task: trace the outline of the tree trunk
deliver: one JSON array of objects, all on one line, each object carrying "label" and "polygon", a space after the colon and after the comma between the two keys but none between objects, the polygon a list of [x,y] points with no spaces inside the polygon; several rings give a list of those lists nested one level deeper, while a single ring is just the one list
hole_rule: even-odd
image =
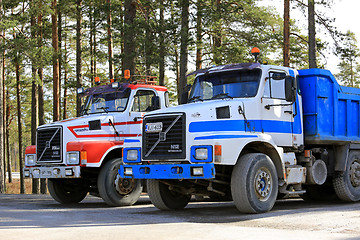
[{"label": "tree trunk", "polygon": [[59,81],[59,50],[58,35],[58,31],[57,10],[57,0],[53,0],[52,3],[52,35],[53,58],[53,121],[59,121],[60,119],[60,100]]},{"label": "tree trunk", "polygon": [[289,67],[290,65],[290,0],[284,0],[284,38],[283,55],[283,59],[284,63],[283,63],[285,67]]},{"label": "tree trunk", "polygon": [[25,186],[23,173],[22,168],[23,170],[23,157],[22,152],[23,148],[22,143],[22,128],[21,111],[21,107],[20,90],[21,86],[20,85],[20,68],[19,63],[17,58],[15,64],[16,82],[16,86],[17,106],[17,114],[18,134],[18,142],[19,152],[18,150],[20,173],[20,193],[23,194],[25,193]]},{"label": "tree trunk", "polygon": [[[77,0],[77,8],[76,17],[77,21],[76,30],[76,84],[77,88],[80,88],[82,84],[82,57],[81,55],[82,51],[81,46],[82,28],[81,23],[82,25],[82,0]],[[81,104],[80,97],[78,96],[77,95],[76,102],[77,116],[80,116]]]},{"label": "tree trunk", "polygon": [[94,46],[93,42],[94,34],[94,24],[93,11],[94,13],[93,1],[90,1],[89,12],[89,18],[90,32],[89,30],[90,36],[89,42],[90,46],[90,76],[91,84],[93,87],[94,83],[94,79],[95,75],[94,70]]},{"label": "tree trunk", "polygon": [[[62,56],[62,16],[61,7],[59,7],[58,10],[58,51],[59,69],[59,108],[59,121],[61,118],[61,110],[62,110],[60,106],[61,106],[61,85],[62,65],[63,61]],[[59,0],[58,6],[61,6],[61,0]]]},{"label": "tree trunk", "polygon": [[[33,59],[32,62],[32,91],[31,110],[32,108],[31,115],[31,145],[36,145],[36,129],[38,125],[38,97],[36,80],[37,74],[37,70],[35,66],[35,59]],[[39,179],[35,178],[32,178],[32,193],[35,194],[39,194],[40,192],[40,183]],[[31,36],[34,40],[37,36],[36,35],[35,27],[36,23],[35,15],[31,14]],[[31,0],[31,9],[35,9],[33,0],[32,2]]]},{"label": "tree trunk", "polygon": [[[4,129],[4,120],[3,115],[4,117],[5,113],[4,107],[5,109],[4,101],[5,97],[4,86],[4,77],[3,73],[4,67],[3,63],[5,59],[4,58],[5,49],[1,55],[0,62],[0,116],[1,114],[0,121],[0,193],[5,193],[6,191],[6,165],[4,147],[4,136],[5,138]],[[3,14],[2,9],[2,0],[0,0],[0,16],[1,18]]]},{"label": "tree trunk", "polygon": [[[67,87],[68,77],[68,70],[65,66],[64,71],[64,84],[63,107],[63,119],[67,119],[67,91],[68,85]],[[67,55],[67,40],[65,37],[64,50],[65,51],[64,58],[64,62],[66,63],[68,62]]]},{"label": "tree trunk", "polygon": [[144,45],[145,49],[145,75],[150,76],[151,74],[151,57],[152,53],[151,48],[151,42],[153,38],[152,37],[152,32],[150,28],[150,19],[149,21],[150,16],[149,11],[150,13],[150,5],[149,1],[146,7],[145,5],[145,17],[146,21],[145,36],[145,41]]},{"label": "tree trunk", "polygon": [[197,3],[196,26],[196,70],[201,69],[202,67],[202,14],[203,16],[202,11],[203,11],[202,6],[202,0],[198,0]]},{"label": "tree trunk", "polygon": [[[42,17],[43,19],[42,10],[42,1],[39,1],[39,6],[40,12],[38,16],[38,41],[39,55],[40,65],[38,71],[39,80],[38,89],[38,118],[39,124],[40,126],[45,124],[45,120],[44,115],[45,117],[44,106],[44,102],[43,83],[44,85],[43,76],[43,60],[42,53],[43,43],[42,45],[43,37],[43,22]],[[45,179],[40,179],[40,193],[45,194],[46,194],[47,190],[47,180]]]},{"label": "tree trunk", "polygon": [[317,68],[316,57],[316,40],[315,33],[316,35],[315,22],[315,4],[314,0],[308,0],[308,27],[309,47],[308,51],[309,57],[309,68]]},{"label": "tree trunk", "polygon": [[180,71],[179,92],[179,97],[178,95],[179,105],[181,102],[181,98],[185,90],[187,83],[186,73],[187,73],[188,51],[189,28],[189,0],[182,0],[181,3],[182,12],[181,15],[181,19],[180,50]]},{"label": "tree trunk", "polygon": [[[97,75],[97,60],[96,49],[97,45],[96,40],[96,23],[94,18],[93,29],[93,47],[94,63],[94,77],[98,76]],[[94,14],[94,11],[93,12]]]},{"label": "tree trunk", "polygon": [[[3,146],[4,165],[4,169],[5,171],[6,161],[10,162],[9,161],[8,155],[7,140],[6,136],[7,134],[7,119],[8,119],[6,114],[7,106],[7,98],[5,84],[5,50],[4,50],[1,57],[2,59],[2,67],[0,67],[2,69],[0,73],[3,76],[0,76],[1,79],[2,77],[2,85],[3,103],[2,107],[3,119],[3,143],[4,148]],[[10,183],[11,176],[11,175],[12,174],[8,174],[9,181]],[[11,169],[8,168],[8,170],[11,173]],[[5,36],[5,32],[3,32],[3,36]],[[5,189],[6,187],[6,182],[5,184]]]},{"label": "tree trunk", "polygon": [[[12,165],[10,155],[10,146],[9,142],[10,124],[10,107],[8,99],[9,99],[9,90],[7,90],[6,93],[7,104],[6,105],[6,127],[5,131],[6,137],[6,156],[7,162],[8,178],[8,182],[11,183],[12,183]],[[3,79],[5,79],[4,77]]]},{"label": "tree trunk", "polygon": [[136,45],[135,40],[134,21],[136,16],[136,0],[125,0],[124,5],[125,12],[124,17],[124,50],[123,67],[124,65],[123,73],[126,69],[130,70],[131,75],[135,74],[135,49]]},{"label": "tree trunk", "polygon": [[108,11],[107,19],[108,29],[107,28],[108,36],[108,54],[109,72],[109,79],[113,79],[114,78],[113,59],[113,48],[112,29],[112,25],[111,6],[111,0],[106,0]]},{"label": "tree trunk", "polygon": [[[220,23],[219,25],[219,21],[215,21],[218,22],[214,30],[215,34],[213,38],[214,42],[214,60],[213,60],[216,65],[221,65],[222,63],[222,53],[220,49],[222,45],[222,27]],[[216,9],[217,13],[216,16],[221,19],[221,0],[216,0]]]},{"label": "tree trunk", "polygon": [[[3,65],[2,63],[3,59],[1,56],[0,61],[0,85],[1,89],[0,94],[0,116],[1,114],[0,121],[0,193],[5,193],[5,163],[4,165],[5,156],[3,151],[4,145],[4,135],[3,118],[4,112],[3,99],[4,95],[3,88],[3,80],[4,82],[2,71],[3,73]],[[2,12],[1,9],[1,0],[0,1],[0,12]]]},{"label": "tree trunk", "polygon": [[164,86],[165,84],[165,47],[164,34],[165,30],[164,15],[164,1],[162,0],[160,0],[160,22],[159,41],[159,85]]}]

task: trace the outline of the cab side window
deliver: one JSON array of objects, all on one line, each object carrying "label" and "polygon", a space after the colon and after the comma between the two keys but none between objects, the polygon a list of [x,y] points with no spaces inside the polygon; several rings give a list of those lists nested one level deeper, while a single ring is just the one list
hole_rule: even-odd
[{"label": "cab side window", "polygon": [[269,74],[269,78],[266,79],[264,93],[263,97],[268,98],[281,99],[285,99],[285,79],[279,80],[274,80],[272,77],[275,72],[270,72]]},{"label": "cab side window", "polygon": [[133,101],[132,111],[135,112],[145,112],[152,111],[153,109],[152,102],[152,98],[155,97],[155,93],[153,91],[145,90],[139,90],[134,97],[134,103]]}]

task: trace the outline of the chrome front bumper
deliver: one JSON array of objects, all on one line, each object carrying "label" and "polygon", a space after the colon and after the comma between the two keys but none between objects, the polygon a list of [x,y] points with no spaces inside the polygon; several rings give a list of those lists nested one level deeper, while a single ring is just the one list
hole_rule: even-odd
[{"label": "chrome front bumper", "polygon": [[23,173],[26,178],[80,178],[80,166],[63,166],[43,167],[39,167],[36,166],[32,167],[26,167],[23,169]]}]

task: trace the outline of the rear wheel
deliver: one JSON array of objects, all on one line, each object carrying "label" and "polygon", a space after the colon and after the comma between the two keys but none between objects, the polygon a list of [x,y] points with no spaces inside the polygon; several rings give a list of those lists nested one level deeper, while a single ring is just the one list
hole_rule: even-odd
[{"label": "rear wheel", "polygon": [[149,179],[147,182],[148,195],[149,195],[151,201],[154,205],[156,207],[161,210],[173,210],[182,209],[189,203],[191,196],[192,195],[186,195],[176,191],[172,190],[171,190],[169,186],[155,179]]},{"label": "rear wheel", "polygon": [[86,196],[88,192],[88,191],[87,187],[82,184],[81,179],[48,179],[48,189],[50,194],[53,198],[55,200],[60,203],[65,204],[77,203],[83,200]]},{"label": "rear wheel", "polygon": [[108,205],[113,206],[120,206],[133,205],[139,198],[142,191],[142,187],[141,180],[132,179],[128,178],[120,178],[118,171],[122,162],[122,158],[117,158],[111,160],[104,165],[100,171],[97,182],[99,193],[101,197]]},{"label": "rear wheel", "polygon": [[250,153],[242,156],[234,167],[231,179],[231,191],[234,202],[239,211],[243,213],[263,213],[271,210],[276,200],[278,192],[278,178],[274,164],[268,156],[264,154],[254,153]]},{"label": "rear wheel", "polygon": [[333,182],[335,191],[337,195],[341,200],[349,202],[360,201],[360,151],[351,151],[348,157],[347,163],[345,171],[336,175]]}]

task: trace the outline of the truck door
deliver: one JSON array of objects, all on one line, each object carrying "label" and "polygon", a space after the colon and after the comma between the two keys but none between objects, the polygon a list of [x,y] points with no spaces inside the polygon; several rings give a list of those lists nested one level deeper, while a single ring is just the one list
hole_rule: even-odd
[{"label": "truck door", "polygon": [[129,134],[133,135],[135,134],[140,135],[141,133],[142,122],[142,118],[145,114],[147,112],[154,110],[156,110],[154,104],[154,99],[157,95],[155,91],[153,90],[138,89],[135,95],[134,96],[130,110],[130,115],[129,113],[130,118],[128,123],[129,129]]},{"label": "truck door", "polygon": [[293,118],[293,103],[285,101],[285,79],[276,80],[276,74],[287,74],[286,72],[277,70],[269,70],[269,71],[265,80],[265,86],[263,95],[262,100],[262,121],[261,119],[262,132],[271,135],[273,139],[278,146],[292,146],[292,136],[293,130],[292,126]]}]

